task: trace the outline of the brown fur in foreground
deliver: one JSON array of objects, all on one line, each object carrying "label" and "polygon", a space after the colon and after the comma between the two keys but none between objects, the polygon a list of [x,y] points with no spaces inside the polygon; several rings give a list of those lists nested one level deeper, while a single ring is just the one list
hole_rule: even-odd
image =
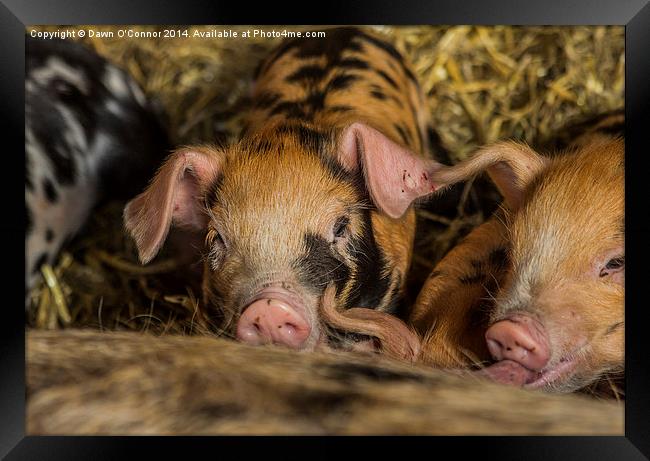
[{"label": "brown fur in foreground", "polygon": [[136,333],[108,333],[68,330],[59,332],[27,331],[27,434],[418,434],[623,434],[623,405],[575,396],[554,396],[499,386],[473,376],[455,376],[441,371],[406,365],[374,354],[336,353],[298,353],[272,346],[254,347],[222,339],[169,336],[157,337]]}]

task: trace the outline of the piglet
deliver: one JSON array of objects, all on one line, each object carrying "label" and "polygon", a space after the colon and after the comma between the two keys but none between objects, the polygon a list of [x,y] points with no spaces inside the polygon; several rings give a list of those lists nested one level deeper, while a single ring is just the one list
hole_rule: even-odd
[{"label": "piglet", "polygon": [[168,145],[167,135],[160,119],[160,113],[131,76],[83,45],[67,40],[43,40],[26,37],[25,128],[26,273],[25,290],[31,288],[39,278],[40,268],[45,263],[53,264],[61,248],[83,227],[90,212],[99,202],[111,198],[128,199],[141,188],[163,158]]},{"label": "piglet", "polygon": [[587,386],[605,374],[623,371],[624,361],[624,142],[622,138],[595,132],[592,136],[584,137],[563,155],[543,157],[525,145],[513,142],[500,142],[483,148],[465,162],[433,173],[433,180],[447,186],[486,170],[504,197],[502,209],[471,233],[439,263],[424,286],[409,321],[423,337],[421,361],[443,367],[455,367],[495,360],[479,373],[498,382],[565,393]]},{"label": "piglet", "polygon": [[[428,175],[441,166],[444,157],[436,148],[430,113],[416,78],[403,57],[391,44],[370,32],[355,28],[328,29],[326,39],[302,38],[283,42],[260,66],[253,91],[251,112],[247,114],[244,133],[238,143],[219,147],[207,144],[181,147],[166,160],[147,188],[124,208],[125,228],[135,240],[142,263],[151,261],[165,243],[170,229],[186,229],[194,234],[197,242],[184,247],[185,252],[197,251],[203,263],[201,312],[219,332],[252,345],[274,344],[297,350],[311,350],[332,343],[336,338],[370,345],[366,332],[386,343],[396,345],[395,334],[409,332],[386,317],[395,313],[403,295],[415,233],[414,202],[436,191]],[[325,289],[332,284],[336,287],[331,309],[321,309]]]}]

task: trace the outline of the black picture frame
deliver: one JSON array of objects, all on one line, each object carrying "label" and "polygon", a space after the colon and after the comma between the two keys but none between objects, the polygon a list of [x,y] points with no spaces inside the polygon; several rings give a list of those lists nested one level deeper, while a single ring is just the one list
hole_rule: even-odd
[{"label": "black picture frame", "polygon": [[[650,458],[650,358],[644,314],[647,309],[642,297],[643,283],[650,279],[648,270],[650,233],[647,203],[647,170],[643,165],[648,154],[643,130],[650,128],[650,5],[647,0],[548,0],[524,3],[516,0],[372,1],[323,1],[321,7],[313,3],[287,6],[281,11],[278,3],[185,0],[181,2],[133,0],[70,0],[63,3],[50,0],[3,0],[0,4],[0,45],[3,63],[0,78],[2,122],[4,127],[1,180],[4,218],[0,220],[0,236],[5,256],[2,294],[3,314],[0,324],[0,383],[0,454],[10,460],[37,459],[117,459],[145,451],[148,457],[170,454],[171,445],[182,444],[182,452],[193,457],[204,456],[217,457],[226,448],[249,454],[253,443],[267,455],[275,453],[285,457],[287,447],[303,456],[334,457],[364,446],[364,455],[384,451],[388,444],[404,444],[406,456],[454,456],[471,450],[479,456],[502,459],[595,459],[638,460]],[[25,164],[18,153],[24,152],[24,34],[26,25],[61,24],[245,24],[415,24],[622,25],[626,26],[626,92],[625,97],[626,125],[626,343],[625,436],[616,437],[517,437],[369,438],[336,438],[341,446],[332,445],[334,439],[300,438],[292,441],[285,438],[193,437],[154,438],[128,437],[25,437],[25,321],[16,267],[24,267],[22,201],[18,197],[22,190],[22,175],[15,173]]]}]

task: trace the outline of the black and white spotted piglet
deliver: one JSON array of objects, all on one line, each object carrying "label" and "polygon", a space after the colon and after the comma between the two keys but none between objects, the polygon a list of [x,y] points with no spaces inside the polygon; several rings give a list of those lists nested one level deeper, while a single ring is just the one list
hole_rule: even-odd
[{"label": "black and white spotted piglet", "polygon": [[168,138],[153,106],[133,79],[126,73],[81,44],[63,40],[42,40],[26,37],[26,115],[25,126],[26,174],[25,189],[26,211],[26,292],[38,280],[40,266],[45,263],[53,263],[62,246],[82,227],[90,212],[97,203],[108,198],[126,199],[140,191],[166,153]]}]

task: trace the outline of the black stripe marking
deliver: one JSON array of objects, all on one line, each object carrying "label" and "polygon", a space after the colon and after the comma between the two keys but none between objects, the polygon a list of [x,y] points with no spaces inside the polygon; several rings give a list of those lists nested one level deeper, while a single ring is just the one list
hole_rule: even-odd
[{"label": "black stripe marking", "polygon": [[[376,241],[372,230],[370,209],[363,209],[364,229],[362,235],[358,238],[350,240],[348,250],[355,260],[358,270],[356,279],[353,283],[349,298],[345,307],[362,307],[374,309],[380,304],[390,287],[391,279],[389,274],[382,278],[382,272],[387,264],[387,260]],[[391,298],[386,307],[386,311],[391,312],[395,309],[398,298]]]},{"label": "black stripe marking", "polygon": [[297,259],[294,263],[294,268],[297,272],[302,283],[318,293],[322,293],[331,282],[334,282],[338,293],[342,291],[350,277],[350,270],[345,264],[341,258],[336,255],[330,243],[320,236],[312,233],[304,234],[305,254]]},{"label": "black stripe marking", "polygon": [[398,62],[407,76],[415,85],[419,86],[417,79],[409,67],[407,67],[402,55],[394,46],[387,42],[381,40],[373,36],[363,33],[362,32],[362,37],[367,41],[386,52]]},{"label": "black stripe marking", "polygon": [[[420,127],[418,121],[419,120],[418,116],[418,112],[419,112],[414,105],[412,100],[410,99],[412,98],[407,98],[408,105],[412,115],[412,119],[413,123],[416,128],[417,135],[419,140],[423,139],[422,133],[420,131]],[[419,149],[422,150],[423,146],[420,146]],[[410,134],[410,131],[407,129],[406,131]]]},{"label": "black stripe marking", "polygon": [[327,61],[326,68],[331,68],[333,63],[339,60],[343,52],[348,50],[355,51],[361,51],[361,44],[351,41],[354,37],[360,35],[361,31],[355,28],[347,27],[327,30],[327,40],[319,40],[304,37],[298,38],[284,42],[279,46],[271,57],[265,61],[256,74],[255,78],[267,71],[270,66],[276,61],[292,50],[296,51],[295,56],[299,58],[309,58],[325,56]]},{"label": "black stripe marking", "polygon": [[379,100],[384,100],[386,99],[386,95],[382,92],[380,90],[372,89],[370,93],[372,97],[373,97]]},{"label": "black stripe marking", "polygon": [[488,262],[498,271],[500,271],[507,268],[509,264],[509,259],[507,249],[504,247],[499,247],[492,250],[488,256]]},{"label": "black stripe marking", "polygon": [[292,124],[288,125],[283,125],[278,128],[278,133],[281,135],[288,135],[297,138],[300,143],[302,148],[308,152],[317,153],[321,152],[323,150],[329,139],[327,135],[310,127],[308,127],[302,124]]},{"label": "black stripe marking", "polygon": [[253,73],[253,79],[254,81],[258,79],[261,74],[263,66],[264,68],[266,64],[267,63],[263,60],[256,65],[256,66]]},{"label": "black stripe marking", "polygon": [[367,69],[370,67],[367,62],[357,58],[346,58],[339,61],[339,62],[335,64],[339,67],[350,69],[360,69],[362,70]]},{"label": "black stripe marking", "polygon": [[484,282],[487,278],[487,272],[489,272],[489,268],[487,265],[487,263],[481,260],[473,260],[469,262],[474,270],[471,274],[468,274],[460,278],[461,283],[466,285],[470,285]]},{"label": "black stripe marking", "polygon": [[384,51],[394,58],[398,63],[403,63],[403,58],[400,52],[392,45],[371,35],[363,33],[362,36],[363,39],[371,43]]},{"label": "black stripe marking", "polygon": [[394,79],[392,78],[382,70],[377,70],[378,75],[379,75],[390,84],[393,88],[398,89],[398,86]]},{"label": "black stripe marking", "polygon": [[306,104],[311,112],[312,115],[317,112],[323,110],[325,106],[325,102],[326,94],[325,92],[317,91],[312,91],[307,97],[304,101],[304,104]]},{"label": "black stripe marking", "polygon": [[338,60],[344,51],[361,51],[361,46],[351,40],[360,33],[359,29],[347,27],[333,29],[327,30],[327,40],[318,40],[311,38],[306,38],[298,39],[297,44],[299,48],[297,56],[303,58],[308,58],[320,56],[325,56],[328,62],[327,67],[331,67],[332,63]]},{"label": "black stripe marking", "polygon": [[411,139],[409,134],[408,133],[403,127],[398,124],[394,124],[394,127],[398,132],[404,143],[404,144],[409,145]]},{"label": "black stripe marking", "polygon": [[349,171],[343,167],[333,155],[329,151],[329,149],[324,149],[319,152],[321,162],[333,177],[346,183],[351,185],[358,195],[361,198],[365,197],[367,193],[362,175],[362,173],[358,171]]},{"label": "black stripe marking", "polygon": [[287,77],[286,81],[291,83],[307,81],[319,81],[323,79],[323,78],[329,70],[320,66],[316,65],[307,65],[300,68]]},{"label": "black stripe marking", "polygon": [[333,90],[340,90],[348,88],[353,82],[359,79],[359,76],[354,74],[344,73],[345,74],[340,74],[334,77],[328,84],[327,88]]},{"label": "black stripe marking", "polygon": [[404,65],[404,70],[408,78],[415,84],[418,89],[419,87],[419,83],[415,75],[412,70]]},{"label": "black stripe marking", "polygon": [[355,109],[351,106],[347,105],[335,105],[327,107],[327,110],[334,112],[347,112]]}]

